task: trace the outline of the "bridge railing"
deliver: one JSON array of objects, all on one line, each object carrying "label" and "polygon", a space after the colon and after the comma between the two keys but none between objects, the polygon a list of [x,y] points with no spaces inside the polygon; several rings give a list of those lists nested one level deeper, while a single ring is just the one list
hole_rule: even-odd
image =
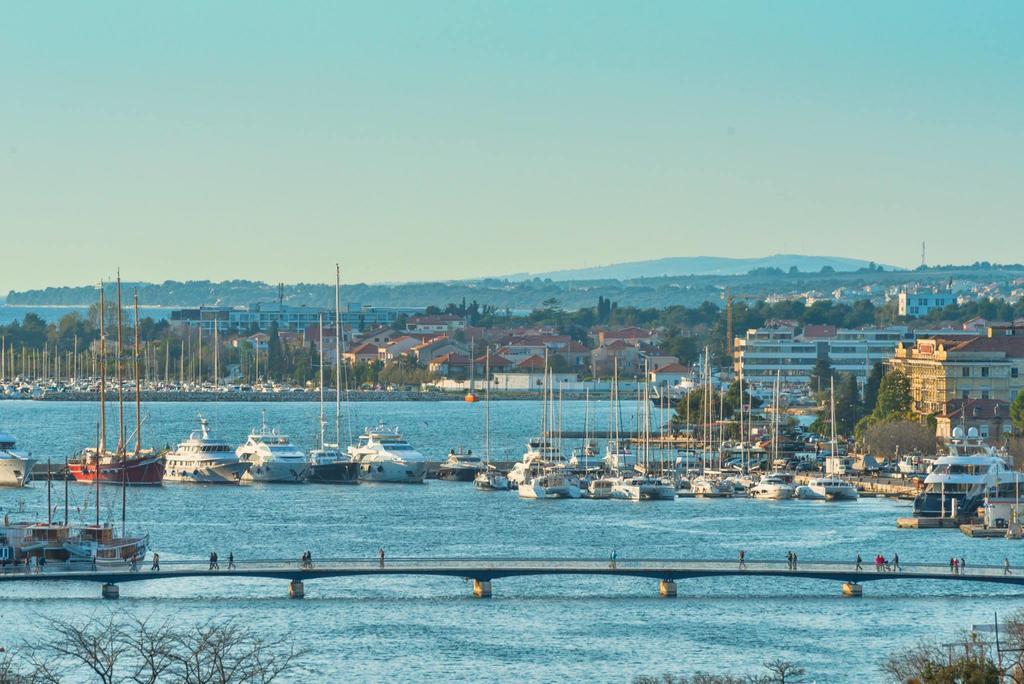
[{"label": "bridge railing", "polygon": [[[982,576],[1005,575],[1007,570],[1001,565],[969,565],[954,574],[948,563],[901,563],[898,569],[891,565],[886,569],[877,570],[872,562],[863,562],[859,572],[852,561],[799,561],[794,567],[786,560],[747,560],[741,565],[737,559],[727,560],[717,559],[588,558],[547,557],[537,558],[491,557],[485,558],[463,557],[386,557],[382,565],[379,558],[354,557],[316,559],[308,566],[293,558],[234,560],[234,569],[239,574],[289,571],[304,572],[311,571],[370,572],[383,569],[392,573],[406,571],[428,574],[433,571],[451,574],[466,571],[468,577],[479,572],[523,571],[531,572],[627,574],[631,572],[658,573],[739,574],[746,572],[801,575],[823,573],[867,576],[877,573],[937,576],[955,574]],[[33,568],[7,565],[0,568],[0,574],[58,574],[70,576],[106,575],[156,572],[149,561],[137,564],[134,571],[128,563],[107,564],[101,563],[94,569],[90,563],[74,563],[52,562]],[[207,559],[182,560],[160,560],[160,571],[215,575],[230,571],[228,561],[220,559],[218,568],[211,568]],[[1024,573],[1024,568],[1011,568],[1012,573]]]}]

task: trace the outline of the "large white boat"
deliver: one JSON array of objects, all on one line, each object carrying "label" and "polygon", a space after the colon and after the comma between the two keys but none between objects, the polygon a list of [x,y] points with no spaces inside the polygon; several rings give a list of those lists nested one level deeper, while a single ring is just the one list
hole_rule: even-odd
[{"label": "large white boat", "polygon": [[1008,466],[1003,454],[985,443],[979,436],[976,428],[970,428],[965,435],[963,428],[958,426],[947,444],[948,453],[936,460],[931,471],[925,479],[923,491],[915,499],[913,513],[915,517],[943,517],[960,519],[974,516],[986,497],[995,497],[1017,488],[1018,483],[1024,484],[1024,474],[1013,470]]},{"label": "large white boat", "polygon": [[280,482],[297,483],[305,480],[309,467],[309,463],[305,454],[292,444],[288,436],[267,427],[265,416],[261,427],[251,432],[244,444],[238,447],[236,454],[240,461],[251,466],[243,475],[242,482]]},{"label": "large white boat", "polygon": [[795,493],[795,486],[791,483],[791,479],[782,473],[773,472],[766,475],[754,486],[749,490],[752,496],[759,499],[780,500],[790,499],[794,497]]},{"label": "large white boat", "polygon": [[547,467],[541,472],[529,478],[517,487],[520,498],[539,499],[580,498],[582,494],[578,480],[562,466]]},{"label": "large white boat", "polygon": [[694,496],[702,498],[724,498],[731,497],[735,494],[735,490],[732,484],[723,480],[718,479],[708,475],[701,475],[691,480],[691,490]]},{"label": "large white boat", "polygon": [[163,478],[165,482],[178,482],[216,484],[238,484],[253,463],[241,461],[230,444],[224,441],[213,438],[210,434],[208,422],[204,417],[199,416],[200,429],[191,433],[188,439],[182,442],[165,457],[165,468]]},{"label": "large white boat", "polygon": [[423,483],[427,469],[426,458],[404,439],[396,428],[390,429],[381,424],[372,429],[368,428],[359,436],[357,444],[349,447],[349,455],[358,465],[358,476],[361,481],[392,483]]},{"label": "large white boat", "polygon": [[676,496],[676,488],[667,481],[648,475],[641,475],[633,477],[628,477],[623,479],[611,489],[610,498],[634,501],[649,500],[673,500]]},{"label": "large white boat", "polygon": [[826,476],[813,479],[807,485],[811,491],[818,495],[816,498],[823,498],[827,500],[855,500],[859,498],[858,490],[853,484],[836,476]]},{"label": "large white boat", "polygon": [[0,486],[11,486],[20,487],[30,483],[32,475],[32,468],[36,461],[27,455],[16,450],[16,440],[14,436],[8,433],[0,432]]}]

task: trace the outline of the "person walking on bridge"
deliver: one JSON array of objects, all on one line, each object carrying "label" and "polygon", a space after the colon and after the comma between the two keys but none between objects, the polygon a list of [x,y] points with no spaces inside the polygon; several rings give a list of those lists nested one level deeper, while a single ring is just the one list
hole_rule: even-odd
[{"label": "person walking on bridge", "polygon": [[862,558],[860,554],[858,553],[856,557],[855,570],[858,572],[862,571]]},{"label": "person walking on bridge", "polygon": [[233,551],[229,552],[228,567],[229,571],[230,570],[236,569],[236,568],[233,555]]},{"label": "person walking on bridge", "polygon": [[966,561],[964,557],[961,557],[959,561],[959,573],[961,574],[965,574],[966,568]]},{"label": "person walking on bridge", "polygon": [[1008,575],[1012,574],[1010,568],[1010,564],[1008,558],[1009,557],[1004,557],[1003,564],[1004,571],[1004,575]]},{"label": "person walking on bridge", "polygon": [[616,569],[617,563],[617,553],[616,549],[612,549],[610,556],[610,565],[611,569]]},{"label": "person walking on bridge", "polygon": [[160,557],[158,553],[154,553],[152,560],[151,571],[160,571]]},{"label": "person walking on bridge", "polygon": [[902,569],[900,565],[899,558],[898,554],[894,552],[892,560],[892,567],[894,571],[902,572]]},{"label": "person walking on bridge", "polygon": [[739,569],[746,569],[745,556],[745,550],[740,549],[739,554]]},{"label": "person walking on bridge", "polygon": [[378,552],[379,560],[379,564],[380,568],[385,568],[385,555],[384,548],[380,547]]}]

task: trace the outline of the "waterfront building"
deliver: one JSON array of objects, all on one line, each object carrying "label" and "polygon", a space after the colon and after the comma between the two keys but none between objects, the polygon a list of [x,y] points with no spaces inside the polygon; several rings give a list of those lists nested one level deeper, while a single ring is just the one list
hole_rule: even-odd
[{"label": "waterfront building", "polygon": [[465,319],[458,316],[447,314],[442,315],[428,316],[415,316],[408,318],[406,325],[406,331],[410,332],[425,333],[446,333],[465,329],[466,325]]},{"label": "waterfront building", "polygon": [[1024,326],[992,324],[988,327],[985,335],[954,338],[934,337],[898,345],[888,367],[905,374],[909,378],[913,410],[921,414],[939,414],[945,412],[949,401],[956,399],[989,399],[1011,402],[1024,387]]},{"label": "waterfront building", "polygon": [[749,329],[745,336],[734,340],[733,368],[737,374],[742,372],[746,381],[755,384],[772,384],[777,374],[784,385],[802,385],[808,383],[815,365],[821,360],[827,360],[835,372],[853,373],[860,383],[864,383],[872,367],[891,358],[899,342],[914,339],[913,333],[905,326],[847,329],[826,325],[807,325],[801,330],[791,325]]},{"label": "waterfront building", "polygon": [[957,296],[948,292],[909,292],[905,290],[898,293],[898,314],[903,317],[909,317],[913,318],[925,316],[933,309],[941,309],[957,302]]},{"label": "waterfront building", "polygon": [[1012,433],[1013,429],[1009,414],[1009,402],[998,399],[953,399],[948,402],[943,412],[936,416],[936,436],[947,440],[952,437],[954,428],[962,427],[965,434],[971,429],[976,429],[980,437],[985,440],[996,438]]},{"label": "waterfront building", "polygon": [[[335,313],[333,308],[288,305],[278,302],[263,302],[240,307],[220,306],[205,306],[172,310],[169,317],[172,325],[197,328],[212,334],[215,326],[222,333],[234,331],[267,331],[275,322],[280,330],[301,331],[320,324],[321,317],[325,323],[333,323]],[[351,304],[340,313],[343,325],[346,329],[363,330],[377,326],[392,325],[399,316],[422,312],[420,308],[374,307]]]}]

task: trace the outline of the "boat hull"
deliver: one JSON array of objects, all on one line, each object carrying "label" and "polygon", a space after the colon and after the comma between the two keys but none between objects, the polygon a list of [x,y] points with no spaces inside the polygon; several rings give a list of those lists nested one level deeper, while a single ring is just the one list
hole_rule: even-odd
[{"label": "boat hull", "polygon": [[162,455],[137,458],[130,458],[123,462],[101,463],[98,471],[95,464],[84,461],[69,463],[68,468],[69,473],[76,482],[94,484],[98,480],[100,484],[126,484],[132,486],[153,486],[162,484],[165,473],[165,461]]},{"label": "boat hull", "polygon": [[238,484],[251,464],[240,462],[232,462],[209,465],[199,465],[193,468],[173,466],[165,470],[164,477],[165,482],[204,484]]},{"label": "boat hull", "polygon": [[300,483],[305,481],[309,466],[305,461],[299,463],[288,461],[272,461],[252,463],[251,467],[246,471],[241,480],[242,483],[254,483],[258,482],[271,483]]},{"label": "boat hull", "polygon": [[438,475],[438,479],[450,481],[467,482],[473,481],[480,469],[471,466],[453,467],[443,465],[439,468]]},{"label": "boat hull", "polygon": [[12,457],[0,459],[0,486],[11,487],[21,487],[27,485],[32,479],[32,469],[36,461],[30,458]]},{"label": "boat hull", "polygon": [[359,481],[383,483],[406,484],[423,484],[426,475],[427,467],[426,463],[419,462],[379,461],[359,462],[358,473]]},{"label": "boat hull", "polygon": [[358,464],[346,461],[337,463],[315,464],[310,466],[307,475],[307,481],[311,483],[326,484],[358,484]]}]

